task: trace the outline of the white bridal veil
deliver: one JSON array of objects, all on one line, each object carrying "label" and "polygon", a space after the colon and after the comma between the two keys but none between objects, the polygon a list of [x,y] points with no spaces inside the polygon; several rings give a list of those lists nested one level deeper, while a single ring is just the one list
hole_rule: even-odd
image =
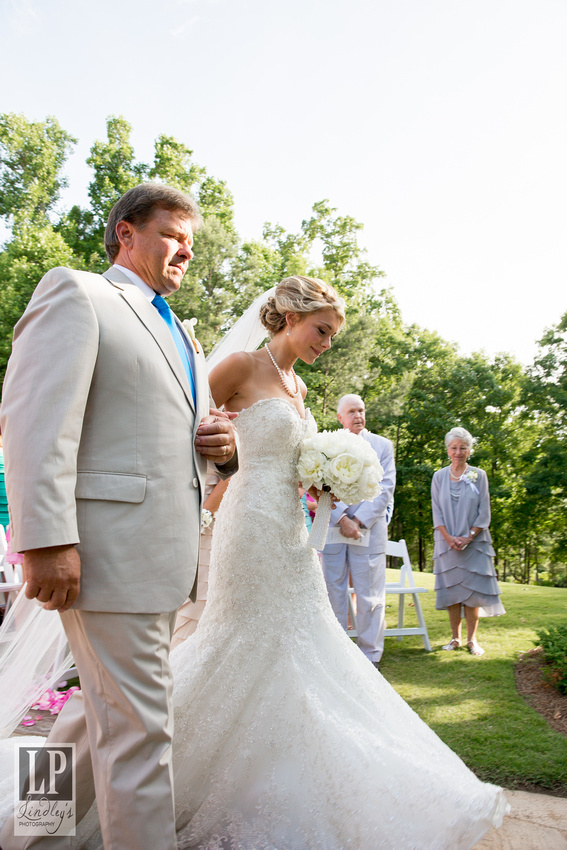
[{"label": "white bridal veil", "polygon": [[6,616],[0,628],[0,691],[2,695],[0,714],[0,739],[9,736],[33,703],[37,702],[46,690],[55,686],[72,663],[72,658],[60,618],[55,612],[45,610],[39,602],[25,598],[24,586]]}]

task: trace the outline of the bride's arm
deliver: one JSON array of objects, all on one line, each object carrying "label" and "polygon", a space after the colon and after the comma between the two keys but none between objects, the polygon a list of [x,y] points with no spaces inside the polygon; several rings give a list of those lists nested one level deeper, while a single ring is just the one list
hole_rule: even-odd
[{"label": "bride's arm", "polygon": [[211,372],[209,376],[209,382],[211,393],[216,404],[219,408],[228,403],[238,393],[242,394],[242,390],[250,378],[253,371],[253,358],[247,352],[237,352],[230,355],[218,364]]}]

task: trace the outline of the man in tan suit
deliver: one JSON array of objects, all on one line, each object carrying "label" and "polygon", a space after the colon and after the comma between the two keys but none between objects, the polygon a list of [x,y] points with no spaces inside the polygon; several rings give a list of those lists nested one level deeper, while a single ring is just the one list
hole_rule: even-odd
[{"label": "man in tan suit", "polygon": [[[60,612],[80,676],[83,695],[69,701],[52,731],[51,741],[77,743],[77,820],[89,809],[96,793],[105,848],[120,850],[172,850],[176,846],[171,761],[171,674],[167,655],[176,611],[196,585],[202,493],[207,459],[216,463],[222,478],[237,468],[233,428],[227,416],[210,409],[205,361],[200,347],[192,343],[161,297],[177,291],[192,255],[192,237],[201,217],[192,199],[171,187],[150,183],[131,188],[111,210],[104,243],[112,266],[103,276],[63,268],[53,269],[42,279],[14,333],[14,343],[4,385],[2,420],[14,551],[23,551],[28,596]],[[0,838],[1,847],[69,847],[69,838],[14,839],[12,822],[7,823]]]}]

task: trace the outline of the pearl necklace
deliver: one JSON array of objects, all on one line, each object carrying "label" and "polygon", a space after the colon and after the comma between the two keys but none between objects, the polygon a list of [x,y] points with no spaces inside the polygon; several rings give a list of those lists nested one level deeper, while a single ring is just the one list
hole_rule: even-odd
[{"label": "pearl necklace", "polygon": [[457,481],[461,480],[462,476],[467,472],[468,468],[468,464],[465,464],[465,467],[463,472],[460,476],[454,475],[450,468],[450,475],[453,480]]},{"label": "pearl necklace", "polygon": [[284,378],[284,374],[276,362],[267,344],[265,344],[265,348],[273,365],[278,373],[281,383],[286,393],[292,398],[299,394],[299,389],[297,377],[292,366],[291,371],[294,380],[295,386],[295,391],[293,392],[290,390]]}]

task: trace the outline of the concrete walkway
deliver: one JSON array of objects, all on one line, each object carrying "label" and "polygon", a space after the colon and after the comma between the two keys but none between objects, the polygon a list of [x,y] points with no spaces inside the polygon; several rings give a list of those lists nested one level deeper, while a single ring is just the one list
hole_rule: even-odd
[{"label": "concrete walkway", "polygon": [[493,829],[475,846],[474,850],[567,850],[567,798],[554,797],[542,794],[506,790],[506,796],[511,806],[511,811],[505,819],[500,829]]}]

